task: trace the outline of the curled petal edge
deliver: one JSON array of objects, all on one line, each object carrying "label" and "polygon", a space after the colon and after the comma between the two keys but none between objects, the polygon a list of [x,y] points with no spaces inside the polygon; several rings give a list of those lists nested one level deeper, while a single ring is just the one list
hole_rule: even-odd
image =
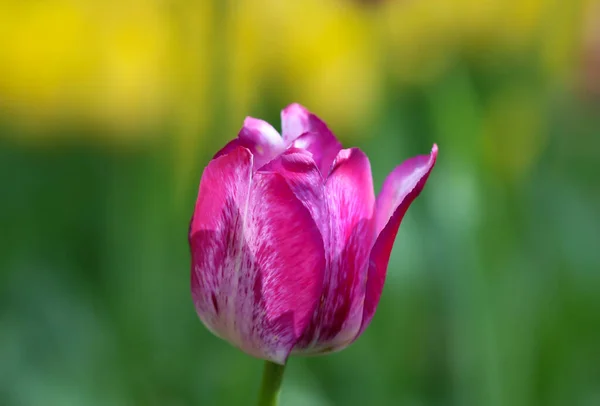
[{"label": "curled petal edge", "polygon": [[[396,203],[393,213],[379,234],[371,251],[369,259],[365,299],[363,313],[362,323],[357,338],[367,328],[373,317],[380,299],[386,276],[390,257],[396,235],[403,218],[409,207],[422,191],[436,162],[438,152],[438,148],[435,143],[424,167],[415,166],[413,170],[421,173],[414,177],[411,184],[407,189],[407,193]],[[411,174],[404,173],[403,176],[410,176]],[[403,164],[396,169],[402,169]],[[390,176],[394,176],[395,169]]]}]

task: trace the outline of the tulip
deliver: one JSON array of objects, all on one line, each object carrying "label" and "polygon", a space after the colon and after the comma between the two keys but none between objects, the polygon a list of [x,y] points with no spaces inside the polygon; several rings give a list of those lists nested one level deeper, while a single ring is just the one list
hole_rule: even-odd
[{"label": "tulip", "polygon": [[409,206],[422,190],[436,161],[437,145],[433,146],[431,154],[411,158],[392,171],[385,181],[379,196],[375,197],[369,160],[359,148],[344,149],[323,121],[298,104],[292,104],[282,111],[282,136],[267,122],[247,117],[238,136],[217,153],[203,172],[189,234],[191,253],[191,291],[198,315],[209,330],[251,355],[283,366],[290,354],[323,354],[343,349],[356,340],[369,324],[375,312],[384,284],[390,253],[401,221]]}]

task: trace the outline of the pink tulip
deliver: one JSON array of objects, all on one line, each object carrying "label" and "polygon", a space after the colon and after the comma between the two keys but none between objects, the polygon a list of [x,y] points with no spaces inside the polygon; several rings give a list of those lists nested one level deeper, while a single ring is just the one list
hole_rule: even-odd
[{"label": "pink tulip", "polygon": [[438,149],[435,144],[430,154],[411,158],[393,170],[384,183],[379,196],[375,197],[369,160],[359,148],[344,149],[325,123],[297,103],[282,110],[282,137],[268,122],[248,117],[238,136],[219,151],[203,172],[189,234],[191,253],[191,287],[193,300],[199,316],[209,330],[251,355],[283,365],[290,354],[322,354],[343,349],[354,341],[369,324],[375,312],[383,287],[392,246],[402,219],[409,206],[422,190],[435,163]]}]

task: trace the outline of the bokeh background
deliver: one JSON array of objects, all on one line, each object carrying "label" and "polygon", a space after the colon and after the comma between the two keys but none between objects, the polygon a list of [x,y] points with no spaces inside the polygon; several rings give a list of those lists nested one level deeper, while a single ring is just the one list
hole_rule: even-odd
[{"label": "bokeh background", "polygon": [[309,0],[299,1],[257,0],[0,0],[0,404],[8,406],[131,405],[247,405],[254,403],[263,364],[210,335],[197,318],[190,297],[187,233],[201,172],[216,149],[235,136],[246,114],[266,119],[279,126],[279,110],[290,102],[301,102],[323,118],[347,146],[358,145],[370,155],[377,191],[388,172],[406,158],[429,151],[434,141],[440,148],[439,161],[422,195],[410,209],[398,234],[381,303],[370,329],[344,352],[320,358],[292,358],[286,373],[281,405],[346,405],[600,406],[600,2],[596,0]]}]

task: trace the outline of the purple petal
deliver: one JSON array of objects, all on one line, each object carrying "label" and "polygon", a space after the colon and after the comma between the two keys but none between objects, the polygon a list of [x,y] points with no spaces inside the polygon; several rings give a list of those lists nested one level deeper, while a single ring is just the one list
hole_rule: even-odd
[{"label": "purple petal", "polygon": [[244,148],[237,149],[212,161],[204,171],[190,231],[190,243],[192,254],[192,294],[199,316],[210,330],[252,355],[279,363],[284,363],[289,353],[307,326],[318,302],[322,287],[324,264],[324,249],[320,233],[308,211],[295,196],[283,177],[277,173],[252,172],[252,155]]},{"label": "purple petal", "polygon": [[227,296],[233,296],[233,275],[228,271],[232,266],[231,257],[237,255],[241,249],[240,236],[243,232],[239,202],[247,200],[252,172],[252,155],[247,149],[240,147],[232,149],[226,154],[212,160],[204,170],[201,180],[193,217],[191,222],[189,236],[192,259],[191,283],[193,300],[198,313],[205,325],[214,333],[221,337],[228,338],[229,321],[224,318],[229,316]]},{"label": "purple petal", "polygon": [[308,132],[295,139],[292,145],[294,147],[307,150],[311,153],[316,164],[324,178],[327,178],[333,162],[339,152],[342,148],[342,144],[338,141],[328,128],[326,131],[316,132]]},{"label": "purple petal", "polygon": [[331,229],[329,239],[326,245],[327,265],[320,305],[315,313],[309,326],[295,348],[297,353],[322,353],[341,349],[351,343],[358,332],[362,321],[362,304],[364,297],[368,257],[374,238],[374,225],[372,221],[375,200],[369,160],[359,149],[340,150],[325,186],[326,190],[327,207],[330,218]]},{"label": "purple petal", "polygon": [[326,246],[326,241],[329,235],[329,219],[325,202],[325,188],[322,176],[311,155],[308,151],[291,147],[268,164],[261,168],[261,172],[275,172],[284,177],[291,189],[299,200],[303,203],[310,213],[315,222],[320,229]]},{"label": "purple petal", "polygon": [[311,113],[304,107],[299,104],[295,103],[288,106],[281,111],[282,129],[282,134],[285,145],[289,145],[297,138],[303,134],[309,132],[313,132],[324,135],[329,134],[333,135],[325,123],[315,115]]},{"label": "purple petal", "polygon": [[311,131],[311,113],[304,107],[296,103],[292,103],[281,111],[282,132],[282,136],[285,144],[288,145],[292,143],[295,139],[306,132]]},{"label": "purple petal", "polygon": [[250,117],[247,117],[242,128],[239,133],[237,138],[231,141],[215,155],[215,158],[228,153],[238,147],[244,147],[250,150],[254,158],[254,166],[255,170],[267,163],[282,152],[285,147],[282,139],[278,132],[269,124],[262,120]]},{"label": "purple petal", "polygon": [[437,145],[434,144],[430,155],[419,156],[409,159],[395,169],[386,179],[377,200],[376,207],[376,229],[378,236],[370,254],[370,258],[363,317],[361,332],[368,326],[374,314],[379,301],[385,280],[389,259],[395,238],[401,222],[410,205],[422,190],[436,161],[438,150]]}]

